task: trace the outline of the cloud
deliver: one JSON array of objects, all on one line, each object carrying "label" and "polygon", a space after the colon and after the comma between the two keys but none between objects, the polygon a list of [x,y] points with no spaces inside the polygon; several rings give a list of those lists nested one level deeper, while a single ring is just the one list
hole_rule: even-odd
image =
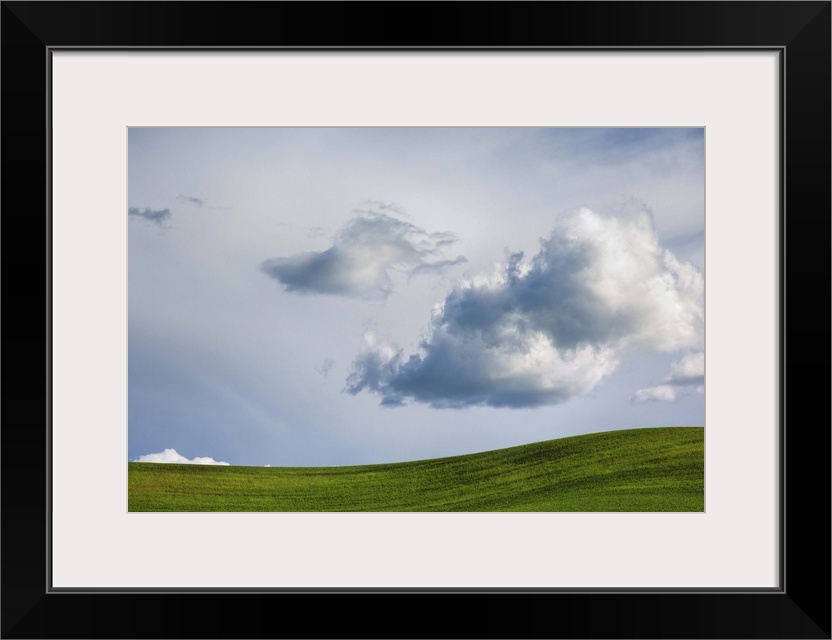
[{"label": "cloud", "polygon": [[387,298],[395,287],[390,275],[394,272],[401,272],[409,276],[440,272],[449,267],[467,261],[462,255],[452,260],[441,259],[442,252],[449,245],[457,241],[457,237],[449,233],[429,233],[414,225],[382,213],[366,212],[347,223],[336,235],[330,248],[319,252],[314,251],[270,259],[261,263],[261,270],[281,283],[287,292],[309,294],[324,294],[367,299]]},{"label": "cloud", "polygon": [[703,351],[688,354],[683,357],[681,361],[674,363],[671,367],[671,372],[667,379],[669,383],[679,386],[702,385],[704,382],[705,364]]},{"label": "cloud", "polygon": [[[541,239],[539,252],[528,262],[521,253],[512,254],[490,277],[478,277],[454,289],[434,311],[432,321],[415,354],[409,355],[369,334],[367,348],[355,358],[344,389],[349,393],[370,392],[380,395],[382,406],[398,406],[409,400],[445,409],[479,405],[498,407],[526,407],[556,404],[590,391],[615,370],[621,358],[633,352],[668,352],[700,346],[703,326],[703,276],[693,265],[680,262],[659,244],[650,214],[642,211],[618,218],[605,218],[588,209],[559,219],[549,238]],[[680,363],[678,375],[688,375],[688,367]]]},{"label": "cloud", "polygon": [[336,363],[334,359],[326,358],[320,366],[315,368],[322,376],[327,376]]},{"label": "cloud", "polygon": [[177,200],[187,204],[192,204],[201,207],[205,204],[203,200],[195,197],[182,195],[181,194],[177,196]]},{"label": "cloud", "polygon": [[675,400],[677,395],[677,390],[674,386],[666,385],[660,385],[639,390],[633,395],[633,400],[638,402],[659,401],[671,402]]},{"label": "cloud", "polygon": [[132,461],[135,462],[166,463],[188,464],[209,465],[220,465],[229,466],[229,462],[216,461],[209,457],[196,457],[193,459],[188,459],[177,452],[173,449],[165,449],[163,452],[144,455]]},{"label": "cloud", "polygon": [[386,202],[374,200],[367,200],[365,203],[373,209],[377,209],[383,212],[390,212],[401,215],[405,215],[405,212],[403,208],[397,204],[393,202],[388,203]]},{"label": "cloud", "polygon": [[658,401],[673,402],[679,395],[694,393],[704,393],[704,351],[697,351],[686,355],[679,361],[671,365],[671,370],[662,385],[640,389],[632,397],[632,402]]},{"label": "cloud", "polygon": [[130,207],[128,210],[128,215],[140,218],[159,225],[162,226],[171,218],[171,213],[169,209],[153,210],[149,208],[141,209],[134,207]]}]

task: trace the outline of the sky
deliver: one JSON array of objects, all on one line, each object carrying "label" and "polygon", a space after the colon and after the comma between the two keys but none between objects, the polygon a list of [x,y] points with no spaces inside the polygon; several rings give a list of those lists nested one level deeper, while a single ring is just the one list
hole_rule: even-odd
[{"label": "sky", "polygon": [[700,128],[132,128],[128,130],[128,459],[133,460],[264,466],[321,466],[383,463],[458,455],[592,432],[641,427],[704,424],[704,130]]}]

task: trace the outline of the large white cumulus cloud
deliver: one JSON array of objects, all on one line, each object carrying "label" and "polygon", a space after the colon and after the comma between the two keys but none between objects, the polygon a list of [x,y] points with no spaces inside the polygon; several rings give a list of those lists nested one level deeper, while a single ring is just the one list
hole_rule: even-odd
[{"label": "large white cumulus cloud", "polygon": [[196,457],[192,459],[188,459],[180,454],[174,449],[164,449],[163,452],[144,455],[134,460],[134,462],[168,463],[189,464],[212,465],[220,465],[229,466],[229,462],[216,461],[212,458],[208,457]]},{"label": "large white cumulus cloud", "polygon": [[387,406],[412,400],[436,407],[461,407],[475,405],[519,407],[555,404],[591,390],[615,369],[621,357],[636,351],[669,352],[701,346],[703,319],[703,275],[691,264],[682,262],[660,246],[650,214],[642,211],[623,217],[604,217],[586,208],[558,220],[550,236],[541,240],[539,252],[529,261],[516,253],[490,277],[476,278],[453,290],[435,311],[427,332],[416,353],[406,357],[403,351],[372,342],[355,360],[345,389],[352,394],[365,390],[379,394]]}]

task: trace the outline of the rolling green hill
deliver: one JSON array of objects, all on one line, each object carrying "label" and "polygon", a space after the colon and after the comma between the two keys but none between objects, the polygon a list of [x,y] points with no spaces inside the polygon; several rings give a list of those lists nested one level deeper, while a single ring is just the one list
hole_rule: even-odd
[{"label": "rolling green hill", "polygon": [[263,467],[128,463],[128,511],[219,511],[232,512],[277,511],[540,511],[544,512],[631,511],[704,511],[704,429],[700,427],[668,427],[624,430],[569,437],[469,455],[401,463],[335,467]]}]

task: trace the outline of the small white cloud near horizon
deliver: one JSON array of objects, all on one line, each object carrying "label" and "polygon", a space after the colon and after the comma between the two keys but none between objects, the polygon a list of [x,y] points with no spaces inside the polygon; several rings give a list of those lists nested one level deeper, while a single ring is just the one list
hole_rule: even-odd
[{"label": "small white cloud near horizon", "polygon": [[189,459],[183,456],[173,449],[168,448],[159,453],[154,453],[141,456],[133,461],[134,462],[166,463],[189,464],[212,465],[217,465],[230,466],[230,463],[222,461],[216,461],[212,458],[208,457],[196,457],[193,459]]}]

